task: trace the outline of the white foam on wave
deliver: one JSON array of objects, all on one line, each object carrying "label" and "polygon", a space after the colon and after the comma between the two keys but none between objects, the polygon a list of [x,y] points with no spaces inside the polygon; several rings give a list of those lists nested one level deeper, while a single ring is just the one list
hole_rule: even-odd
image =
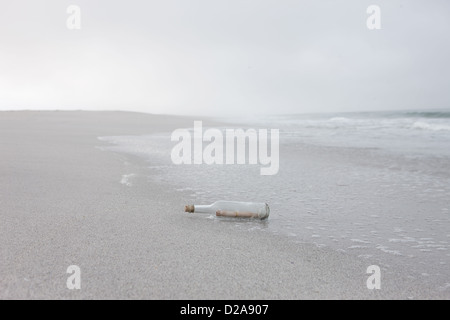
[{"label": "white foam on wave", "polygon": [[417,241],[413,238],[409,237],[404,237],[406,238],[400,239],[394,238],[388,239],[389,242],[402,243],[415,242]]},{"label": "white foam on wave", "polygon": [[332,118],[327,121],[332,122],[345,122],[347,123],[351,121],[349,118],[343,117],[334,117]]},{"label": "white foam on wave", "polygon": [[398,251],[396,250],[392,250],[388,249],[388,247],[380,245],[375,248],[383,252],[394,255],[399,255],[399,256],[403,255]]},{"label": "white foam on wave", "polygon": [[428,130],[435,131],[450,131],[450,126],[441,124],[432,124],[427,122],[421,121],[415,121],[411,126],[412,129]]},{"label": "white foam on wave", "polygon": [[133,186],[132,185],[131,179],[136,176],[134,175],[136,174],[131,173],[133,174],[126,174],[122,175],[122,177],[120,183],[129,187]]},{"label": "white foam on wave", "polygon": [[360,243],[369,244],[370,242],[365,240],[357,239],[350,239],[350,241]]},{"label": "white foam on wave", "polygon": [[368,246],[358,245],[351,245],[353,246],[349,246],[348,249],[364,249],[369,248]]}]

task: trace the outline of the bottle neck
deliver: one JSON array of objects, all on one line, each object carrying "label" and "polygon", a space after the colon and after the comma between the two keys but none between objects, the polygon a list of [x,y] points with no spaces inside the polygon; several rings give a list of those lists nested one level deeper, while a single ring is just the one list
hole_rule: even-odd
[{"label": "bottle neck", "polygon": [[213,208],[212,209],[212,205],[195,205],[194,208],[194,212],[205,213],[207,213],[212,212]]}]

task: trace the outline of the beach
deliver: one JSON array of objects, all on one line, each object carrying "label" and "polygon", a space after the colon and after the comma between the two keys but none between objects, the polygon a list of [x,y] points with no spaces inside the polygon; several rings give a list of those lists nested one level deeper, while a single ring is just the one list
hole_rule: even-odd
[{"label": "beach", "polygon": [[[66,111],[17,111],[0,113],[0,262],[0,299],[431,299],[450,298],[450,281],[448,277],[448,211],[442,211],[443,219],[435,233],[443,237],[432,244],[440,244],[439,257],[433,258],[436,264],[423,271],[412,269],[408,252],[397,250],[406,260],[398,259],[394,249],[375,243],[373,247],[395,252],[384,259],[372,254],[364,256],[364,245],[372,240],[354,236],[344,227],[337,231],[325,227],[340,220],[339,213],[352,211],[354,215],[386,221],[383,226],[398,222],[393,231],[401,234],[403,222],[402,208],[411,211],[418,207],[408,197],[409,191],[393,185],[387,187],[406,196],[385,197],[376,186],[386,184],[384,180],[375,178],[371,187],[361,182],[375,176],[373,168],[350,175],[338,174],[351,171],[356,160],[359,164],[369,162],[366,151],[358,151],[350,157],[340,148],[312,146],[299,143],[280,146],[280,173],[272,177],[256,176],[252,189],[221,178],[219,185],[212,184],[217,176],[225,175],[230,168],[208,167],[198,180],[195,168],[179,166],[167,173],[167,167],[161,168],[165,152],[152,159],[114,147],[119,140],[106,137],[140,137],[138,141],[147,143],[147,135],[156,135],[160,143],[170,150],[173,144],[167,134],[178,128],[192,128],[194,118],[122,112]],[[209,217],[182,212],[185,205],[203,201],[230,200],[221,197],[236,195],[253,199],[260,195],[271,204],[271,215],[267,221],[252,221]],[[294,172],[308,172],[297,179],[305,182],[303,190],[285,183],[285,187],[297,194],[295,209],[298,214],[293,222],[285,208],[280,210],[285,194],[279,186]],[[72,265],[80,266],[81,274],[81,290],[67,289],[67,268]],[[369,265],[379,265],[381,269],[381,289],[370,290],[366,285]],[[301,221],[316,222],[319,233],[299,234]],[[422,198],[423,207],[441,212],[440,199],[431,198]],[[361,246],[348,250],[340,250],[337,232],[350,233],[342,240]],[[407,234],[396,238],[386,235],[386,241],[396,244],[412,239]],[[205,127],[227,127],[226,123],[204,118]],[[335,246],[320,242],[316,238],[326,238],[328,232],[333,235]],[[390,208],[397,206],[398,220],[390,215]],[[235,170],[258,171],[257,167],[244,167]],[[297,164],[300,171],[286,170]],[[315,216],[320,210],[330,215]],[[419,241],[430,241],[425,234]],[[365,225],[355,224],[355,231]],[[328,188],[318,190],[319,184]]]}]

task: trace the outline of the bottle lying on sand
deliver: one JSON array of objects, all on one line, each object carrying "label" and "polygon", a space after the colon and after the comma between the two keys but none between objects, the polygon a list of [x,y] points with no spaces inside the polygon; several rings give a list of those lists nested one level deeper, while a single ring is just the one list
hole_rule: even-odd
[{"label": "bottle lying on sand", "polygon": [[217,201],[209,205],[189,205],[185,206],[185,212],[196,213],[214,213],[218,216],[233,217],[254,218],[265,219],[269,216],[270,209],[267,203],[244,202],[230,201]]}]

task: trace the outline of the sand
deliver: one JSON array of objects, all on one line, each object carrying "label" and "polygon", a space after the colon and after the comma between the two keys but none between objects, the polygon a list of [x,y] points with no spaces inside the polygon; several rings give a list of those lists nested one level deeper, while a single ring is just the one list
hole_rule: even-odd
[{"label": "sand", "polygon": [[[382,289],[370,290],[366,287],[368,262],[349,254],[315,246],[309,243],[296,243],[284,236],[263,232],[249,232],[245,229],[232,227],[230,223],[201,218],[183,212],[184,205],[190,203],[186,195],[163,182],[157,184],[146,178],[146,162],[140,158],[104,150],[100,147],[108,144],[96,138],[102,136],[145,134],[192,126],[192,118],[120,112],[42,112],[0,112],[0,299],[412,299],[448,298],[448,293],[436,291],[425,283],[410,279],[406,269],[382,277]],[[69,290],[65,284],[69,275],[65,272],[71,264],[81,268],[81,290]],[[124,174],[136,174],[132,187],[127,185]]]}]

